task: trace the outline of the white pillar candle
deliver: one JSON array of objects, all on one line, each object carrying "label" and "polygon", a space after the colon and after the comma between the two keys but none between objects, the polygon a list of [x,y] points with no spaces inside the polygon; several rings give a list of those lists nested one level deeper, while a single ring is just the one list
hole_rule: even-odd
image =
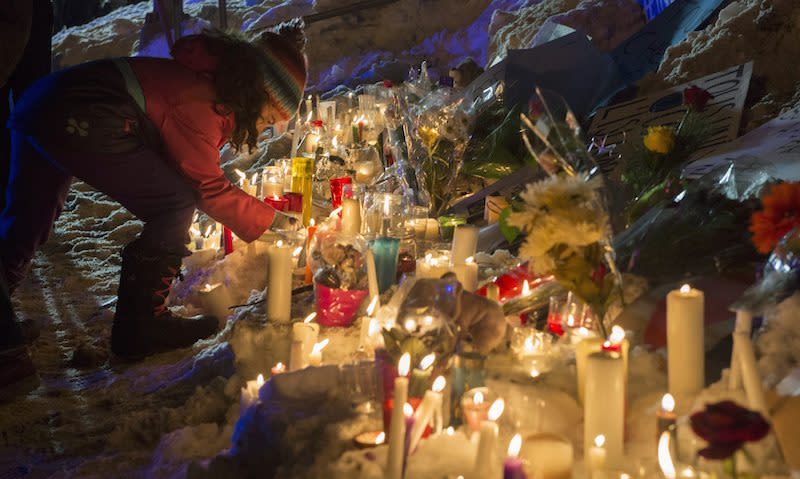
[{"label": "white pillar candle", "polygon": [[475,256],[477,246],[479,229],[475,226],[469,225],[459,225],[454,229],[451,257],[453,264],[461,264],[465,262],[467,258]]},{"label": "white pillar candle", "polygon": [[478,266],[474,261],[474,257],[468,257],[464,263],[460,264],[454,264],[453,269],[464,290],[470,292],[477,290],[478,284]]},{"label": "white pillar candle", "polygon": [[312,321],[316,317],[316,313],[311,313],[305,318],[303,322],[295,322],[292,326],[292,341],[301,341],[305,352],[310,353],[318,340],[319,332],[319,324]]},{"label": "white pillar candle", "polygon": [[368,288],[370,297],[373,298],[379,297],[379,287],[378,283],[376,266],[375,261],[373,250],[369,248],[366,254],[367,277],[368,279]]},{"label": "white pillar candle", "polygon": [[292,273],[292,247],[288,245],[284,245],[282,241],[278,241],[275,245],[269,247],[268,252],[269,263],[268,268],[269,271],[267,291],[267,319],[276,322],[289,322],[291,317]]},{"label": "white pillar candle", "polygon": [[609,466],[617,467],[622,465],[624,446],[625,379],[624,374],[624,365],[620,354],[612,352],[603,351],[589,355],[587,360],[586,375],[586,393],[584,405],[584,451],[588,451],[592,448],[594,438],[600,435],[605,436],[605,447]]},{"label": "white pillar candle", "polygon": [[750,338],[749,334],[734,332],[733,337],[734,350],[736,351],[736,357],[740,369],[745,391],[748,401],[750,409],[755,410],[765,415],[768,413],[764,393],[762,382],[757,369],[755,355],[752,342]]},{"label": "white pillar candle", "polygon": [[266,182],[262,183],[262,196],[266,198],[277,197],[283,196],[284,190],[284,181],[278,182]]},{"label": "white pillar candle", "polygon": [[361,217],[360,204],[357,199],[349,198],[342,198],[342,208],[341,227],[342,233],[350,235],[356,235],[360,233],[361,227]]},{"label": "white pillar candle", "polygon": [[398,364],[398,376],[394,381],[394,389],[390,427],[388,452],[386,472],[385,477],[388,479],[402,479],[403,475],[403,467],[405,450],[405,419],[403,409],[408,397],[408,380],[407,376],[410,369],[410,355],[406,352],[401,358]]},{"label": "white pillar candle", "polygon": [[676,398],[679,404],[691,404],[690,398],[698,394],[704,387],[704,295],[702,291],[684,285],[678,290],[671,291],[667,296],[666,316],[667,320],[667,343],[669,392]]},{"label": "white pillar candle", "polygon": [[303,369],[308,366],[308,357],[304,345],[304,341],[292,341],[290,348],[289,367],[291,372]]},{"label": "white pillar candle", "polygon": [[499,462],[496,456],[497,442],[498,434],[499,430],[496,422],[502,414],[504,407],[504,403],[503,399],[497,399],[489,409],[488,418],[480,423],[478,445],[474,469],[475,473],[475,477],[490,477],[494,476]]},{"label": "white pillar candle", "polygon": [[308,362],[309,366],[318,367],[322,365],[322,350],[329,344],[329,339],[326,338],[322,341],[318,343],[314,344],[308,358]]},{"label": "white pillar candle", "polygon": [[256,380],[247,381],[245,387],[241,389],[240,406],[240,414],[249,407],[256,404],[259,398],[259,391],[265,382],[263,375],[259,374]]},{"label": "white pillar candle", "polygon": [[229,290],[223,283],[218,283],[214,284],[205,284],[198,292],[203,311],[216,317],[220,324],[225,324],[227,318],[230,313],[229,307],[233,304]]},{"label": "white pillar candle", "polygon": [[[752,322],[753,318],[750,312],[743,310],[736,310],[736,317],[734,332],[744,334],[750,337],[752,329]],[[732,390],[737,390],[741,385],[741,373],[740,364],[736,357],[737,353],[735,343],[734,344],[731,357],[731,363],[729,373],[729,388]]]},{"label": "white pillar candle", "polygon": [[598,435],[593,439],[594,445],[588,450],[587,457],[587,467],[589,474],[592,479],[595,479],[605,468],[607,453],[604,447],[605,443],[605,435]]},{"label": "white pillar candle", "polygon": [[526,437],[521,456],[525,459],[525,470],[528,477],[534,479],[571,479],[574,459],[573,447],[570,441],[558,435],[549,433],[542,433]]},{"label": "white pillar candle", "polygon": [[426,428],[437,416],[437,412],[442,406],[442,392],[445,388],[446,382],[443,376],[439,376],[434,382],[431,390],[426,391],[422,401],[415,412],[415,422],[410,434],[410,442],[409,453],[413,453],[422,437]]},{"label": "white pillar candle", "polygon": [[578,395],[579,403],[584,405],[586,377],[587,360],[590,355],[601,351],[604,340],[598,337],[588,337],[577,343],[575,352]]}]

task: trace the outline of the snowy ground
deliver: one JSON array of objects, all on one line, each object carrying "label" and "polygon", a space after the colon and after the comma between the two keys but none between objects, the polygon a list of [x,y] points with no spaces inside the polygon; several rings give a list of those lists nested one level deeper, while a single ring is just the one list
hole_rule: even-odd
[{"label": "snowy ground", "polygon": [[[31,348],[42,382],[41,387],[18,401],[0,406],[0,478],[137,477],[181,477],[190,458],[212,456],[229,445],[230,431],[217,425],[230,424],[238,409],[239,382],[232,352],[221,338],[196,345],[193,349],[162,355],[137,364],[121,364],[107,356],[112,310],[104,306],[115,295],[121,248],[138,232],[139,224],[119,205],[81,183],[76,183],[48,244],[36,255],[31,273],[14,298],[20,318],[31,318],[42,324],[42,335]],[[382,72],[407,71],[407,65],[428,58],[442,70],[470,55],[483,63],[508,48],[527,47],[546,18],[563,12],[575,20],[587,16],[575,10],[578,0],[543,0],[445,1],[435,2],[404,2],[380,14],[372,12],[331,23],[312,26],[310,48],[314,83],[329,87],[352,77],[381,79]],[[733,3],[708,28],[669,50],[660,71],[645,80],[645,87],[655,90],[665,83],[676,84],[755,58],[749,122],[760,123],[797,98],[797,79],[788,70],[797,56],[800,14],[800,4],[792,0],[741,0]],[[61,31],[54,40],[55,65],[62,67],[97,58],[128,55],[135,51],[148,3],[125,7],[87,25]],[[312,11],[311,2],[264,2],[250,7],[243,0],[228,1],[232,27],[262,25]],[[187,14],[214,21],[216,2],[186,0]],[[627,21],[606,34],[609,45],[630,25]],[[606,12],[625,2],[597,1],[597,7]],[[239,159],[236,166],[246,169],[253,160]],[[164,435],[188,426],[192,428],[171,436]],[[381,36],[377,32],[384,25],[390,25]],[[240,370],[250,380],[251,371]]]}]

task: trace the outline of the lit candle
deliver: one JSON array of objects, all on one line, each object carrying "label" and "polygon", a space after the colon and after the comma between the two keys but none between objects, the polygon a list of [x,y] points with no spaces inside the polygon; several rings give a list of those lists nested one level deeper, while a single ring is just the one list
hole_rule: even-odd
[{"label": "lit candle", "polygon": [[402,479],[403,475],[403,470],[405,442],[405,419],[403,409],[400,405],[405,405],[408,397],[408,376],[410,368],[410,354],[404,353],[398,363],[398,375],[394,381],[393,405],[390,425],[389,438],[389,446],[386,471],[386,477],[389,479]]},{"label": "lit candle", "polygon": [[[737,310],[736,312],[735,333],[742,333],[749,337],[750,337],[752,330],[752,322],[753,318],[751,312],[744,310]],[[736,357],[737,353],[735,343],[732,351],[731,362],[729,372],[729,388],[732,390],[738,390],[741,385],[741,373],[740,364]]]},{"label": "lit candle", "polygon": [[461,264],[454,264],[453,268],[457,278],[465,291],[474,292],[478,286],[478,265],[474,262],[474,258],[470,256]]},{"label": "lit candle", "polygon": [[310,353],[318,340],[319,332],[320,327],[318,323],[313,322],[317,314],[316,312],[312,312],[301,322],[295,322],[292,326],[292,341],[301,341],[303,344],[303,351]]},{"label": "lit candle", "polygon": [[593,479],[597,477],[605,468],[607,453],[604,447],[605,443],[605,437],[603,434],[595,436],[593,446],[588,451],[588,457],[587,464],[590,475]]},{"label": "lit candle", "polygon": [[487,420],[482,421],[480,424],[478,446],[474,468],[475,472],[475,477],[491,477],[496,468],[497,461],[496,455],[497,439],[499,430],[496,422],[502,414],[504,407],[504,403],[503,399],[497,399],[490,408],[488,413]]},{"label": "lit candle", "polygon": [[369,249],[366,254],[366,261],[369,293],[371,298],[379,298],[380,293],[376,266],[375,261],[375,257],[372,249]]},{"label": "lit candle", "polygon": [[526,479],[526,475],[523,468],[523,463],[519,458],[519,453],[521,449],[522,439],[520,434],[515,434],[509,444],[507,452],[507,456],[503,464],[503,479]]},{"label": "lit candle", "polygon": [[663,475],[667,479],[677,479],[677,474],[675,464],[672,458],[671,451],[671,434],[668,432],[663,432],[660,437],[658,443],[658,463]]},{"label": "lit candle", "polygon": [[223,325],[230,313],[229,307],[232,303],[230,293],[228,289],[223,283],[210,284],[206,283],[198,292],[200,298],[200,302],[204,311],[217,318],[217,319]]},{"label": "lit candle", "polygon": [[451,254],[452,261],[454,265],[462,264],[470,257],[474,257],[477,247],[479,229],[471,225],[458,225],[455,229],[453,239]]},{"label": "lit candle", "polygon": [[407,466],[407,460],[410,453],[411,435],[416,420],[413,407],[407,401],[403,406],[403,412],[405,423],[404,445],[403,456],[402,477],[405,477],[405,473]]},{"label": "lit candle", "polygon": [[385,432],[369,431],[370,432],[365,432],[358,435],[353,439],[357,447],[361,449],[371,448],[383,444],[385,441]]},{"label": "lit candle", "polygon": [[624,451],[625,395],[626,390],[623,361],[618,353],[605,351],[588,355],[586,370],[586,395],[584,405],[584,451],[589,451],[592,445],[591,441],[599,435],[604,435],[608,462],[613,468],[621,465]]},{"label": "lit candle", "polygon": [[269,166],[264,169],[264,172],[262,178],[262,194],[265,198],[274,197],[280,197],[284,194],[285,174],[281,166]]},{"label": "lit candle", "polygon": [[374,314],[377,308],[379,301],[379,296],[374,296],[370,302],[366,310],[366,316],[361,318],[361,324],[359,344],[360,348],[365,348],[369,346],[370,342],[370,334],[375,328],[374,324],[377,320],[374,318]]},{"label": "lit candle", "polygon": [[417,260],[416,267],[416,278],[427,278],[438,279],[452,270],[450,262],[450,252],[447,250],[434,250],[426,253],[425,256]]},{"label": "lit candle", "polygon": [[276,365],[271,368],[271,375],[273,376],[287,372],[286,371],[286,366],[281,362],[277,362]]},{"label": "lit candle", "polygon": [[679,404],[691,405],[690,399],[699,393],[704,387],[704,295],[702,291],[692,288],[688,285],[683,285],[680,289],[671,291],[667,296],[667,343],[669,392],[678,400]]},{"label": "lit candle", "polygon": [[414,426],[411,430],[411,445],[409,451],[414,453],[427,427],[432,421],[437,420],[434,426],[439,432],[442,426],[440,422],[442,411],[442,393],[447,382],[443,376],[439,376],[434,382],[430,390],[426,391],[424,396],[414,416]]},{"label": "lit candle", "polygon": [[[436,357],[434,353],[431,353],[422,358],[418,368],[413,369],[410,381],[410,396],[418,398],[423,396],[431,375],[430,369],[435,362]],[[416,331],[416,322],[408,319],[409,327],[405,328],[410,331]]]},{"label": "lit candle", "polygon": [[342,233],[350,235],[356,235],[360,233],[361,227],[361,219],[360,204],[357,198],[343,198],[341,206],[342,208],[341,229]]},{"label": "lit candle", "polygon": [[274,210],[283,212],[287,211],[289,207],[289,201],[286,197],[275,195],[265,197],[264,202],[271,206]]},{"label": "lit candle", "polygon": [[490,393],[487,387],[478,387],[467,392],[462,399],[462,409],[465,421],[468,427],[471,432],[476,432],[480,429],[480,425],[488,416],[490,405],[486,397]]},{"label": "lit candle", "polygon": [[291,318],[292,269],[292,248],[279,240],[276,244],[268,248],[269,270],[269,280],[267,290],[267,317],[270,321],[279,322],[289,322]]},{"label": "lit candle", "polygon": [[242,412],[249,407],[255,405],[259,399],[259,391],[265,382],[263,375],[259,374],[256,380],[247,381],[245,387],[241,389],[240,408]]},{"label": "lit candle", "polygon": [[295,371],[303,369],[308,366],[308,358],[303,340],[292,340],[290,347],[290,352],[289,363],[290,371]]},{"label": "lit candle", "polygon": [[658,436],[659,438],[664,431],[675,434],[676,430],[675,431],[677,416],[675,412],[675,401],[672,395],[667,392],[662,398],[660,409],[656,412],[657,422],[657,428]]},{"label": "lit candle", "polygon": [[585,404],[585,393],[587,360],[591,354],[601,351],[604,342],[604,338],[594,337],[587,337],[576,344],[575,354],[576,364],[576,372],[578,387],[578,398],[580,404]]},{"label": "lit candle", "polygon": [[[311,218],[309,222],[307,229],[306,250],[310,252],[310,245],[316,231],[315,220],[314,218]],[[311,270],[310,262],[306,261],[305,280],[305,284],[311,284],[313,280],[313,274]]]},{"label": "lit candle", "polygon": [[329,339],[326,338],[322,341],[318,343],[314,344],[308,360],[310,366],[314,366],[316,367],[321,366],[322,362],[322,351],[329,343]]}]

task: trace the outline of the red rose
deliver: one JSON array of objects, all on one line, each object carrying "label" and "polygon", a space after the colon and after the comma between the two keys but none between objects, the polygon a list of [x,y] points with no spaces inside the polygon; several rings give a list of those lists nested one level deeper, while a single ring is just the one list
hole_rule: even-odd
[{"label": "red rose", "polygon": [[746,409],[731,401],[723,401],[718,403],[707,405],[705,410],[694,414],[690,417],[691,426],[695,434],[708,442],[708,447],[699,451],[698,454],[709,459],[724,459],[730,457],[746,442],[753,442],[761,440],[769,433],[770,427],[769,423],[757,412]]},{"label": "red rose", "polygon": [[383,86],[386,88],[391,88],[394,86],[392,81],[388,79],[384,79],[383,82]]},{"label": "red rose", "polygon": [[691,109],[702,112],[708,102],[713,96],[706,90],[693,85],[687,88],[683,91],[683,103]]},{"label": "red rose", "polygon": [[605,265],[602,263],[591,273],[591,278],[594,283],[601,286],[608,271]]}]

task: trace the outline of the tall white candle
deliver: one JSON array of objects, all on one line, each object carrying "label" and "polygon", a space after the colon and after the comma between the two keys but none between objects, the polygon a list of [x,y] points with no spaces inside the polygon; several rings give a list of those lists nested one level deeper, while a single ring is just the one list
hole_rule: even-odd
[{"label": "tall white candle", "polygon": [[468,257],[464,263],[460,264],[454,264],[453,269],[464,290],[470,292],[474,292],[478,286],[478,266],[474,261],[474,257]]},{"label": "tall white candle", "polygon": [[604,447],[605,443],[605,436],[601,434],[595,437],[593,441],[594,443],[592,447],[588,450],[587,457],[587,461],[588,470],[592,479],[596,478],[600,472],[604,470],[606,461],[607,453]]},{"label": "tall white candle", "polygon": [[276,322],[289,322],[291,318],[292,270],[292,246],[284,245],[282,241],[278,241],[275,245],[269,247],[268,252],[269,263],[268,267],[269,271],[269,278],[267,294],[267,316],[268,320]]},{"label": "tall white candle", "polygon": [[603,351],[589,355],[587,359],[586,378],[586,395],[584,405],[584,451],[589,452],[592,446],[594,438],[602,434],[605,438],[605,448],[609,465],[615,467],[622,465],[624,446],[625,381],[623,361],[619,353]]},{"label": "tall white candle", "polygon": [[353,235],[359,234],[361,229],[361,217],[360,204],[358,200],[353,198],[342,198],[342,205],[341,230],[344,234]]},{"label": "tall white candle", "polygon": [[589,355],[601,351],[604,339],[597,337],[588,337],[577,343],[575,352],[576,366],[576,372],[578,387],[578,396],[580,405],[585,403],[584,399],[586,394],[585,390],[587,361]]},{"label": "tall white candle", "polygon": [[379,297],[379,287],[378,283],[376,266],[375,261],[374,254],[371,248],[367,252],[366,257],[366,261],[369,293],[371,298]]},{"label": "tall white candle", "polygon": [[498,433],[498,428],[497,421],[502,414],[504,407],[504,403],[503,399],[497,399],[489,409],[488,420],[482,421],[480,425],[478,446],[474,468],[475,473],[475,477],[490,477],[494,476],[499,465],[499,463],[496,453]]},{"label": "tall white candle", "polygon": [[669,392],[678,400],[678,404],[691,404],[690,398],[698,394],[703,388],[705,384],[704,375],[704,295],[702,291],[692,288],[688,285],[684,285],[678,290],[674,290],[668,293],[666,310],[667,322],[667,343]]},{"label": "tall white candle", "polygon": [[[731,363],[729,373],[729,389],[734,390],[741,388],[741,375],[740,362],[736,359],[737,353],[736,346],[734,342],[731,359]],[[752,329],[752,315],[749,311],[741,310],[736,310],[735,333],[741,333],[750,337]]]},{"label": "tall white candle", "polygon": [[403,467],[405,451],[405,419],[403,409],[403,405],[407,402],[408,394],[408,375],[410,368],[410,355],[406,352],[401,358],[398,364],[398,376],[394,381],[394,389],[390,427],[388,456],[387,460],[386,475],[386,479],[402,479],[403,473]]},{"label": "tall white candle", "polygon": [[375,295],[371,300],[366,310],[366,316],[361,318],[361,323],[359,345],[360,348],[366,348],[370,343],[370,335],[374,326],[375,319],[374,315],[378,305],[379,297]]},{"label": "tall white candle", "polygon": [[749,334],[733,332],[733,343],[743,382],[750,409],[755,410],[765,415],[768,413],[764,394],[763,385],[757,369],[755,355],[752,342],[750,338]]},{"label": "tall white candle", "polygon": [[308,355],[305,348],[304,342],[301,340],[293,340],[290,346],[289,368],[291,372],[303,369],[308,366]]},{"label": "tall white candle", "polygon": [[434,382],[431,390],[426,391],[422,401],[415,412],[415,422],[410,434],[410,453],[414,451],[422,437],[426,428],[437,415],[437,410],[442,407],[442,391],[445,389],[446,381],[443,376],[439,376]]},{"label": "tall white candle", "polygon": [[457,225],[454,231],[451,255],[452,263],[455,265],[464,263],[466,259],[475,255],[477,246],[479,229],[475,226],[469,225]]}]

